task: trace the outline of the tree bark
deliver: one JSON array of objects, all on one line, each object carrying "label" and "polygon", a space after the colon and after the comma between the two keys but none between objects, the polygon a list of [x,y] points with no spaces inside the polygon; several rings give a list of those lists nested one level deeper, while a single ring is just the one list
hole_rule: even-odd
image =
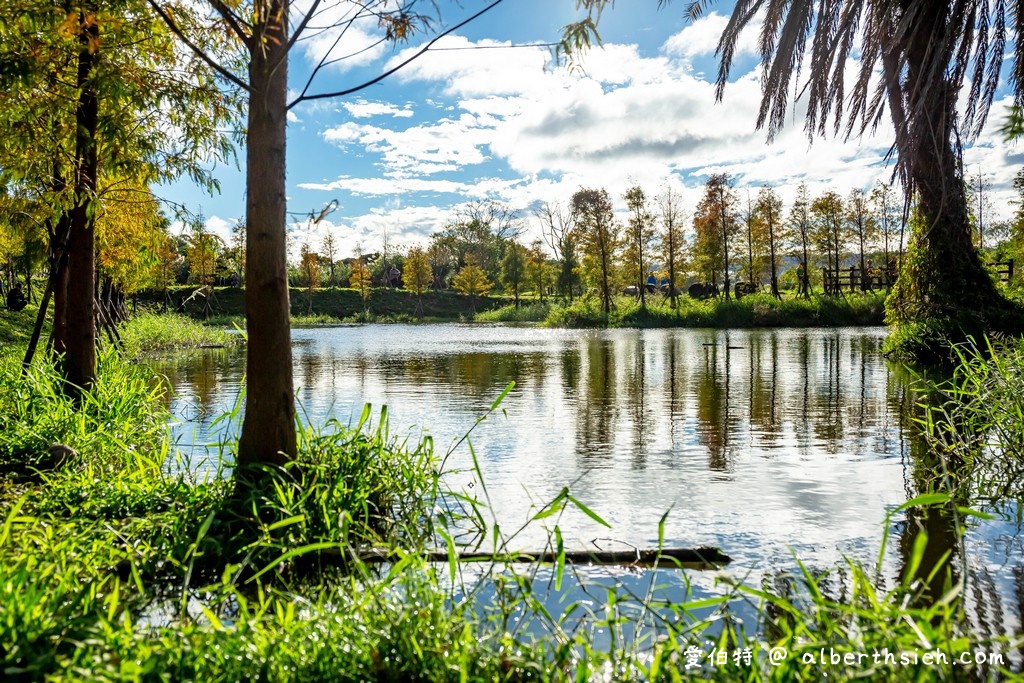
[{"label": "tree bark", "polygon": [[[916,194],[919,229],[912,234],[914,257],[901,268],[896,289],[889,303],[891,323],[909,322],[932,316],[982,322],[987,311],[1002,307],[1005,303],[988,274],[973,243],[960,161],[954,147],[957,91],[949,77],[936,79],[934,73],[944,73],[949,55],[937,48],[928,36],[943,35],[948,16],[945,12],[921,11],[906,24],[906,61],[903,88],[905,99],[890,106],[897,132],[897,144],[900,160]],[[893,60],[888,60],[886,77],[891,83],[895,78]]]},{"label": "tree bark", "polygon": [[[693,548],[674,548],[615,550],[611,551],[593,550],[564,551],[561,556],[566,564],[583,565],[587,564],[602,565],[655,566],[671,567],[678,563],[697,568],[712,568],[730,564],[731,558],[716,547],[701,546]],[[554,551],[546,550],[535,553],[495,553],[463,551],[455,553],[458,562],[537,563],[557,563],[560,555]],[[365,563],[392,562],[400,559],[402,553],[387,549],[370,549],[358,551],[329,548],[309,556],[303,556],[308,560],[314,558],[324,561],[357,561]],[[428,562],[447,563],[450,555],[445,551],[425,552],[419,555]]]},{"label": "tree bark", "polygon": [[95,381],[96,365],[95,255],[95,201],[98,163],[97,158],[96,135],[98,128],[98,99],[92,82],[94,69],[98,61],[99,27],[95,21],[86,22],[84,11],[81,17],[80,49],[78,59],[77,84],[79,95],[76,111],[74,205],[70,212],[66,301],[66,348],[64,354],[65,393],[77,399]]},{"label": "tree bark", "polygon": [[248,338],[245,414],[238,446],[237,466],[243,470],[257,464],[283,464],[294,458],[297,452],[290,327],[290,308],[286,256],[286,225],[285,156],[287,100],[287,53],[286,24],[288,13],[288,0],[272,0],[263,19],[264,31],[253,31],[258,38],[250,46],[249,83],[251,87],[248,110],[247,161],[246,266],[245,304]]}]

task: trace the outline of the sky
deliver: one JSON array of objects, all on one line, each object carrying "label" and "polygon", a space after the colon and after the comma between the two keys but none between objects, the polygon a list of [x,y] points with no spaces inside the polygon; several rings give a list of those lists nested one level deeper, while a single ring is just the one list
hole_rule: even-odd
[{"label": "sky", "polygon": [[[678,190],[689,219],[710,173],[730,173],[742,201],[765,184],[775,186],[788,205],[798,183],[807,182],[813,196],[830,189],[843,195],[892,179],[892,167],[884,162],[893,136],[887,117],[873,136],[849,140],[806,137],[800,100],[792,108],[791,122],[769,145],[755,123],[761,98],[755,28],[743,34],[722,102],[715,102],[716,48],[730,4],[713,4],[703,18],[690,22],[683,16],[685,1],[675,0],[659,11],[655,0],[620,1],[600,18],[602,46],[588,51],[577,69],[554,63],[549,45],[560,38],[563,25],[578,18],[573,0],[506,0],[480,18],[435,43],[429,51],[379,83],[348,96],[303,102],[289,111],[288,162],[289,248],[294,257],[303,242],[317,249],[329,231],[341,246],[341,256],[380,250],[386,238],[389,248],[424,245],[468,204],[491,199],[519,212],[525,244],[541,235],[535,210],[545,202],[566,204],[580,187],[606,188],[620,211],[625,212],[624,191],[638,184],[652,200],[668,186]],[[293,97],[301,92],[321,59],[345,56],[317,71],[309,92],[332,92],[360,84],[404,61],[427,40],[417,35],[405,45],[379,45],[380,30],[374,22],[355,25],[336,42],[337,33],[320,32],[297,44],[290,58],[289,84]],[[1012,178],[1024,162],[1024,143],[1004,143],[999,133],[1010,97],[1000,91],[982,135],[963,151],[966,174],[984,176],[990,206],[986,220],[1011,217]],[[233,163],[214,168],[223,188],[213,197],[184,181],[157,190],[162,197],[186,205],[223,238],[244,214],[244,175]],[[454,24],[486,4],[477,0],[442,2],[439,26]],[[308,218],[333,202],[338,207],[319,223]],[[244,150],[239,150],[239,166],[244,167]]]}]

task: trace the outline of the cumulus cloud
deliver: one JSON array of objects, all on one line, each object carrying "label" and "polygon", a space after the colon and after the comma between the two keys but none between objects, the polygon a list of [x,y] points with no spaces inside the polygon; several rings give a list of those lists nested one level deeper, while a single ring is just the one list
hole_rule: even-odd
[{"label": "cumulus cloud", "polygon": [[[375,161],[377,175],[353,174],[318,183],[302,183],[303,189],[347,192],[354,196],[402,198],[405,207],[380,207],[351,220],[361,239],[372,240],[373,224],[410,225],[398,232],[415,237],[435,232],[452,214],[452,205],[465,199],[494,198],[520,210],[529,227],[527,238],[540,236],[529,211],[541,201],[567,200],[580,187],[605,187],[617,201],[629,186],[639,184],[653,197],[667,182],[675,185],[693,207],[710,173],[731,173],[739,188],[775,185],[788,201],[799,182],[807,183],[814,194],[831,188],[843,193],[890,179],[892,168],[884,163],[893,133],[886,116],[877,131],[860,138],[815,137],[812,145],[803,129],[804,102],[793,102],[791,124],[779,131],[772,145],[766,144],[766,133],[755,129],[761,97],[756,45],[758,25],[743,34],[737,48],[736,67],[721,103],[715,101],[715,86],[695,65],[712,57],[726,18],[713,12],[667,39],[654,54],[643,54],[636,45],[610,45],[588,52],[582,74],[551,67],[546,51],[538,47],[514,48],[498,41],[449,36],[397,75],[403,86],[425,92],[415,114],[417,122],[399,123],[397,117],[413,118],[411,107],[361,101],[343,105],[354,118],[393,117],[372,125],[350,120],[323,130],[323,140]],[[1007,150],[991,121],[975,147],[965,152],[965,163],[983,165],[1005,180],[1022,154]],[[403,50],[390,60],[395,64],[412,53]],[[416,202],[431,205],[430,209],[408,206]]]}]

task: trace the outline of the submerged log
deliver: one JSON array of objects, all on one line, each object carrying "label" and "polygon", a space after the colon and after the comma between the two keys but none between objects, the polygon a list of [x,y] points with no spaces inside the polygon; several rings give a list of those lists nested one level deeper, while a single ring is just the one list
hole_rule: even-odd
[{"label": "submerged log", "polygon": [[[564,551],[563,555],[565,564],[584,565],[617,565],[643,567],[661,566],[666,567],[684,566],[688,568],[707,569],[719,567],[731,562],[731,558],[716,547],[701,546],[694,548],[672,548],[616,550],[590,550]],[[501,564],[522,563],[557,563],[560,555],[551,549],[537,553],[518,552],[506,553],[493,553],[469,551],[456,551],[457,562],[492,562]],[[336,562],[355,561],[365,563],[375,563],[396,561],[403,555],[400,551],[376,548],[358,551],[332,548],[323,550],[316,554],[325,561],[332,559]],[[421,555],[427,562],[444,563],[450,562],[448,551],[429,551]]]}]

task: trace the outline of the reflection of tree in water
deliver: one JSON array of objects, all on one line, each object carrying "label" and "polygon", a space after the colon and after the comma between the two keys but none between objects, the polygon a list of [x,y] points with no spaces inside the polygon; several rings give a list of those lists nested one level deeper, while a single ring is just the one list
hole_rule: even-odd
[{"label": "reflection of tree in water", "polygon": [[822,386],[818,387],[821,391],[815,394],[815,403],[817,407],[817,418],[814,422],[814,433],[825,442],[825,450],[830,454],[838,453],[841,448],[840,444],[844,434],[841,382],[841,359],[842,339],[838,335],[823,339],[823,359],[826,369],[822,382]]},{"label": "reflection of tree in water", "polygon": [[206,417],[214,410],[223,385],[240,382],[241,374],[235,362],[243,352],[237,349],[206,349],[179,354],[147,363],[154,371],[166,377],[170,387],[178,387],[179,395],[172,395],[170,391],[164,392],[164,406],[171,410],[175,402],[188,404],[179,409],[181,420],[192,421]]},{"label": "reflection of tree in water", "polygon": [[684,352],[684,347],[678,334],[671,334],[666,345],[667,356],[666,361],[667,369],[668,399],[668,409],[671,428],[671,438],[674,446],[676,442],[676,428],[685,417],[684,413],[685,403],[684,398],[686,394],[685,390],[687,378],[685,371],[687,364],[680,362],[680,354]]},{"label": "reflection of tree in water", "polygon": [[585,383],[582,399],[578,404],[576,450],[577,457],[583,466],[604,465],[613,453],[615,425],[617,414],[615,402],[615,370],[612,343],[608,338],[593,337],[586,340],[585,353],[587,359]]},{"label": "reflection of tree in water", "polygon": [[760,428],[760,435],[764,442],[769,445],[778,441],[781,434],[781,421],[779,413],[778,378],[778,342],[776,334],[771,334],[767,339],[768,362],[764,362],[762,357],[765,352],[765,336],[751,336],[749,349],[750,393],[750,423]]},{"label": "reflection of tree in water", "polygon": [[521,386],[525,383],[535,387],[542,387],[550,370],[547,362],[548,356],[543,352],[511,353],[466,352],[446,355],[414,356],[400,356],[382,361],[370,359],[370,366],[377,368],[386,382],[404,385],[423,386],[440,388],[446,387],[456,391],[460,394],[485,399],[488,406],[509,382],[515,382]]},{"label": "reflection of tree in water", "polygon": [[[928,606],[933,604],[959,583],[963,584],[961,616],[964,628],[983,638],[1014,637],[1019,636],[1024,615],[1020,578],[1024,572],[1024,559],[1019,552],[1005,557],[1010,574],[1018,579],[1011,589],[1014,595],[1004,595],[990,570],[989,561],[984,555],[991,540],[984,537],[981,527],[985,522],[977,522],[958,512],[957,508],[979,507],[978,490],[972,479],[977,475],[966,463],[984,458],[980,450],[952,457],[945,449],[935,449],[916,427],[907,429],[909,459],[908,466],[914,495],[933,492],[950,492],[951,500],[942,504],[909,508],[899,528],[900,577],[919,580],[921,589],[916,596],[919,605]],[[927,406],[943,399],[932,392],[912,394],[917,403],[908,407],[908,417],[922,416]],[[966,552],[972,541],[981,544],[983,557],[979,558]],[[919,558],[914,556],[917,543],[925,544]],[[957,424],[957,431],[969,431],[969,426]],[[1009,617],[1011,606],[1016,606],[1015,620]],[[911,576],[907,574],[918,560],[917,568]]]},{"label": "reflection of tree in water", "polygon": [[561,372],[561,393],[564,400],[570,400],[577,395],[582,369],[582,362],[580,349],[574,346],[567,346],[560,351],[559,356],[559,361]]},{"label": "reflection of tree in water", "polygon": [[631,444],[633,469],[641,469],[645,467],[648,453],[649,443],[648,417],[647,416],[648,406],[645,399],[647,382],[646,377],[646,348],[643,334],[639,334],[625,349],[626,356],[630,361],[625,382],[625,395],[631,420],[632,434]]},{"label": "reflection of tree in water", "polygon": [[[730,367],[730,352],[727,335],[722,343],[704,344],[704,363],[697,366],[694,382],[695,386],[697,425],[697,436],[700,443],[706,447],[708,452],[708,468],[713,471],[726,471],[730,468],[727,450],[730,433],[729,397]],[[724,359],[724,367],[720,369],[718,361],[720,356]]]}]

